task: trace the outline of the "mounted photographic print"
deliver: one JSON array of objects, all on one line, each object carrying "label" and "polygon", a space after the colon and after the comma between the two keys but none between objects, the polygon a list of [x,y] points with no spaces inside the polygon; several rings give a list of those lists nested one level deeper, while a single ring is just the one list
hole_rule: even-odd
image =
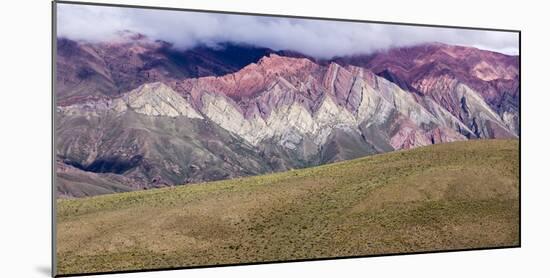
[{"label": "mounted photographic print", "polygon": [[237,13],[68,2],[54,2],[53,34],[53,137],[54,276],[58,276],[280,262],[511,247],[520,247],[520,144],[520,31]]}]

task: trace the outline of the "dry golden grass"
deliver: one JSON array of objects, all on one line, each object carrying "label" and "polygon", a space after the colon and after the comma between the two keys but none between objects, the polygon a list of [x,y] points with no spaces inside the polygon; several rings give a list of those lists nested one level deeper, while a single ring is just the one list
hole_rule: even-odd
[{"label": "dry golden grass", "polygon": [[58,200],[57,220],[58,274],[98,272],[287,260],[439,250],[519,245],[519,179],[518,142],[514,140],[481,140],[438,145],[411,150],[372,156],[339,163],[269,175],[146,191],[115,194],[82,199]]}]

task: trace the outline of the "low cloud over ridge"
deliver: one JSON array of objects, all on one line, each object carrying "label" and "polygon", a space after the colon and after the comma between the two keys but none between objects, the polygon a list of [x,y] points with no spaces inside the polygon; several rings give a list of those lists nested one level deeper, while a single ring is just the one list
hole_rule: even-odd
[{"label": "low cloud over ridge", "polygon": [[64,4],[58,4],[57,21],[57,36],[80,40],[101,41],[110,39],[117,31],[129,30],[141,33],[155,39],[160,39],[173,43],[177,48],[186,49],[200,44],[213,45],[223,42],[245,43],[277,50],[293,50],[319,58],[369,53],[391,47],[404,46],[430,42],[438,42],[459,45],[471,46],[513,55],[518,54],[518,33],[487,31],[380,24],[270,17],[175,11]]}]

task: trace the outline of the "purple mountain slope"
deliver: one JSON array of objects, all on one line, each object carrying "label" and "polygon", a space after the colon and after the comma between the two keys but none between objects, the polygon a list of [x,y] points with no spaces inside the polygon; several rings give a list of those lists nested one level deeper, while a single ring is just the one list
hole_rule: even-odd
[{"label": "purple mountain slope", "polygon": [[153,41],[132,33],[122,33],[120,40],[104,43],[77,42],[66,39],[58,39],[57,84],[57,149],[58,188],[61,196],[77,197],[245,176],[306,167],[378,153],[439,143],[480,138],[514,138],[518,137],[519,99],[518,57],[465,47],[435,44],[394,49],[369,55],[337,58],[326,61],[316,60],[300,53],[226,44],[214,49],[203,46],[184,51],[175,49],[165,42]]}]

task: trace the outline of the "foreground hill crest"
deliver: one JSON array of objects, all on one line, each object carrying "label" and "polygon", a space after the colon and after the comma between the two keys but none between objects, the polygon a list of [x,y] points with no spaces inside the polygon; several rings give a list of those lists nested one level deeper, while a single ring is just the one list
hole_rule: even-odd
[{"label": "foreground hill crest", "polygon": [[[407,252],[512,246],[519,245],[519,146],[517,140],[474,140],[431,146],[361,158],[353,160],[286,172],[184,186],[68,200],[58,200],[57,209],[59,274],[121,270],[140,267],[149,268],[163,268],[177,266],[202,266],[214,263],[229,264],[328,257],[391,254]],[[106,249],[105,243],[117,243]]]}]

